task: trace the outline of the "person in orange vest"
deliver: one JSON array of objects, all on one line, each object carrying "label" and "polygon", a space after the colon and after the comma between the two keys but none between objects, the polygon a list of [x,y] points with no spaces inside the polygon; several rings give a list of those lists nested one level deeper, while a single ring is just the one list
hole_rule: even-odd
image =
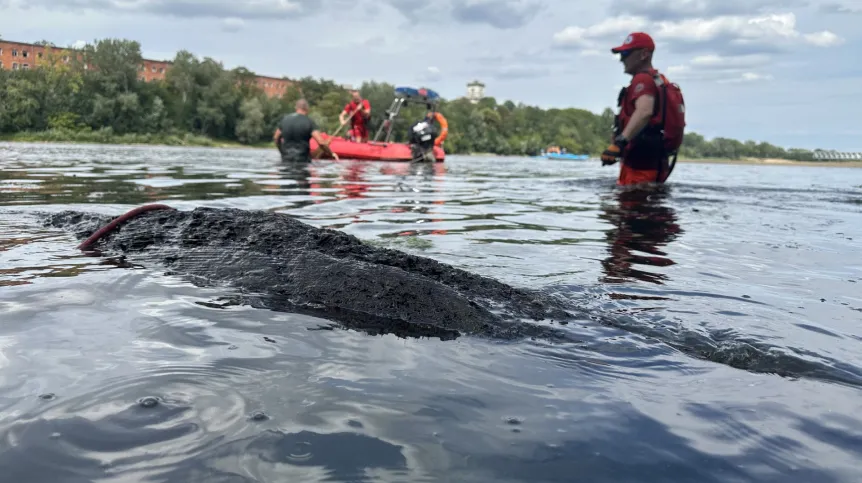
[{"label": "person in orange vest", "polygon": [[443,143],[448,135],[448,123],[445,117],[440,113],[435,111],[430,110],[426,112],[425,120],[430,124],[435,120],[439,123],[440,127],[439,133],[434,142],[434,146],[441,147]]},{"label": "person in orange vest", "polygon": [[[408,140],[414,161],[425,160],[423,161],[434,162],[436,158],[434,152],[434,148],[441,146],[448,134],[448,123],[443,115],[432,110],[430,106],[424,117],[410,128],[408,136]],[[435,119],[440,125],[439,131],[432,125]]]}]

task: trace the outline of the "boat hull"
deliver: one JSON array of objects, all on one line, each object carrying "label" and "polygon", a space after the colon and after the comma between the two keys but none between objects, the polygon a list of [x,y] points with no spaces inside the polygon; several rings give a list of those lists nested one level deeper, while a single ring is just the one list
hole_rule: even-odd
[{"label": "boat hull", "polygon": [[[345,159],[365,161],[397,161],[408,162],[413,159],[410,147],[407,143],[384,143],[376,142],[360,143],[336,137],[329,144],[329,149],[341,159]],[[322,153],[317,142],[311,138],[310,143],[313,159],[331,159],[331,157]],[[433,151],[436,162],[443,162],[445,158],[445,151],[440,147],[435,146]],[[328,135],[322,134],[323,139],[329,139]]]},{"label": "boat hull", "polygon": [[590,159],[589,155],[583,154],[556,153],[555,153],[547,153],[539,156],[536,157],[547,159],[560,160],[586,160]]}]

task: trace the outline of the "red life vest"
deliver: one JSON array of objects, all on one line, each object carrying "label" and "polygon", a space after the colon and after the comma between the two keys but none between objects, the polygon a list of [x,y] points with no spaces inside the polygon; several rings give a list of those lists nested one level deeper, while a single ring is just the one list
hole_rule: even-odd
[{"label": "red life vest", "polygon": [[[647,126],[641,133],[646,135],[650,130],[661,134],[663,147],[668,154],[676,153],[682,144],[685,126],[685,104],[682,92],[678,84],[670,82],[664,75],[653,69],[651,74],[658,89],[659,94],[655,104],[653,114]],[[619,132],[628,124],[632,114],[627,113],[624,105],[627,88],[623,88],[618,98],[619,113],[617,117],[616,125]]]}]

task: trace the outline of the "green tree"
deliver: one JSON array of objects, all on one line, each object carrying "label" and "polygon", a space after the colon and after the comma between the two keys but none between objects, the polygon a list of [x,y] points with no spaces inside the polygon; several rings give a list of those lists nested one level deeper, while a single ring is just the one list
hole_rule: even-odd
[{"label": "green tree", "polygon": [[[113,135],[134,134],[158,136],[194,134],[252,144],[268,139],[278,120],[285,114],[294,111],[294,102],[303,96],[311,104],[311,116],[327,133],[339,129],[338,115],[350,98],[348,91],[333,81],[309,76],[293,81],[280,97],[267,98],[258,84],[255,73],[242,66],[228,70],[218,61],[205,57],[201,59],[187,51],[178,51],[163,81],[141,82],[142,67],[139,43],[122,39],[101,39],[85,46],[79,55],[68,56],[70,52],[43,41],[46,49],[37,69],[10,71],[0,69],[0,133],[53,130],[74,140],[75,131],[92,130],[106,139]],[[504,155],[535,155],[552,144],[571,152],[599,155],[611,139],[615,111],[606,107],[600,114],[577,108],[542,109],[521,103],[487,97],[474,104],[463,98],[441,100],[438,109],[448,119],[449,135],[444,146],[448,154],[486,152]],[[756,140],[741,141],[720,137],[708,140],[696,132],[687,132],[680,155],[689,158],[709,157],[732,158],[750,157],[813,160],[812,150],[787,149]],[[370,80],[359,87],[362,96],[373,105],[369,133],[373,136],[384,121],[394,98],[394,84]],[[408,127],[424,115],[423,105],[404,106],[392,127],[392,141],[406,141]]]},{"label": "green tree", "polygon": [[257,98],[243,100],[240,110],[240,119],[236,127],[236,136],[239,141],[247,144],[255,142],[263,136],[265,128],[265,120],[262,102]]}]

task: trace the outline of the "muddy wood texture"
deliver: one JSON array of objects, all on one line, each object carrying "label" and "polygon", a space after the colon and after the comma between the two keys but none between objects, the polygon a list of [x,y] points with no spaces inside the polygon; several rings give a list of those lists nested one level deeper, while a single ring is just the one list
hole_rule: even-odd
[{"label": "muddy wood texture", "polygon": [[[198,208],[192,211],[155,211],[142,214],[119,226],[91,247],[107,255],[128,255],[130,261],[149,267],[160,264],[168,268],[168,273],[181,275],[200,287],[227,284],[241,294],[231,297],[233,303],[244,303],[263,308],[304,313],[328,319],[342,325],[372,333],[392,333],[402,336],[430,336],[450,339],[467,334],[509,339],[528,337],[567,339],[565,332],[558,325],[574,318],[568,303],[549,294],[513,287],[493,279],[477,275],[434,260],[394,250],[366,245],[357,238],[339,231],[317,228],[285,215],[271,212],[228,209]],[[49,216],[45,224],[70,230],[83,239],[111,221],[113,217],[89,213],[66,211]]]}]

